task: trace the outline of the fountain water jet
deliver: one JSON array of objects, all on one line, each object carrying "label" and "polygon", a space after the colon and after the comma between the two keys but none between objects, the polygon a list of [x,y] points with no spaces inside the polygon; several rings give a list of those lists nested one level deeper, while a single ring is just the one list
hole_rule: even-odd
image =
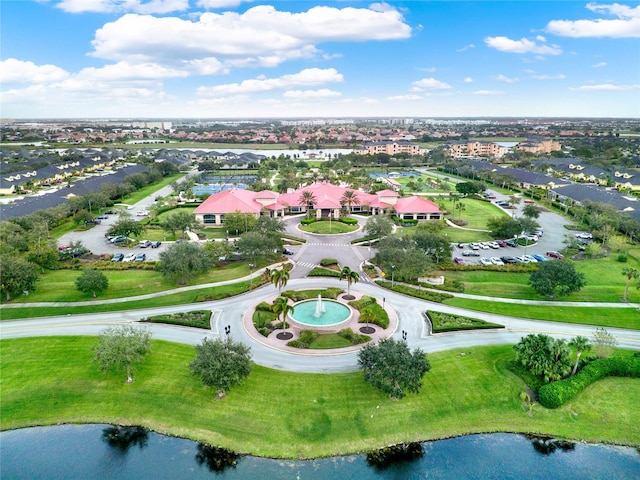
[{"label": "fountain water jet", "polygon": [[325,314],[325,307],[323,303],[322,304],[321,294],[318,294],[318,298],[317,301],[314,315],[316,318],[320,317],[324,312]]}]

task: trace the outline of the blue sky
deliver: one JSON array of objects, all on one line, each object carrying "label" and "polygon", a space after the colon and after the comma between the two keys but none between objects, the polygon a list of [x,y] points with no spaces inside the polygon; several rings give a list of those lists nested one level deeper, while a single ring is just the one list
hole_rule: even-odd
[{"label": "blue sky", "polygon": [[370,2],[359,1],[165,0],[1,0],[0,115],[4,118],[116,118],[361,117],[365,116],[402,117],[544,116],[549,117],[640,117],[640,2],[531,1],[404,1]]}]

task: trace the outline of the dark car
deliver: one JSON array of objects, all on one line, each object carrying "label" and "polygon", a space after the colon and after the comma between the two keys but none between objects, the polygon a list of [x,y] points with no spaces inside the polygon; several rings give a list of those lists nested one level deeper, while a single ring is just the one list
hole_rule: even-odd
[{"label": "dark car", "polygon": [[104,220],[110,218],[106,215],[100,215],[95,218],[99,220]]},{"label": "dark car", "polygon": [[480,256],[480,254],[478,251],[472,250],[464,250],[462,253],[463,256]]},{"label": "dark car", "polygon": [[122,253],[116,253],[111,259],[112,262],[118,262],[123,260],[124,256],[124,254]]},{"label": "dark car", "polygon": [[504,264],[510,264],[517,263],[516,259],[514,257],[510,256],[502,256],[500,258]]},{"label": "dark car", "polygon": [[158,248],[161,244],[161,242],[159,241],[154,241],[152,242],[151,243],[151,248]]},{"label": "dark car", "polygon": [[293,255],[294,253],[293,251],[285,247],[284,249],[283,247],[282,253],[285,255]]},{"label": "dark car", "polygon": [[142,253],[143,254],[137,254],[134,259],[135,262],[141,262],[146,261],[146,254]]},{"label": "dark car", "polygon": [[507,246],[513,247],[517,247],[518,245],[517,241],[514,239],[510,239],[505,242]]}]

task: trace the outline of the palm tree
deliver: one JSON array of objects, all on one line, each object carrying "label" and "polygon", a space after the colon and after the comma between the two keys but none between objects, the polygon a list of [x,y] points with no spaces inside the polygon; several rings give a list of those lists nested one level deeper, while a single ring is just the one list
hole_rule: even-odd
[{"label": "palm tree", "polygon": [[351,189],[347,189],[343,194],[340,200],[341,203],[346,205],[347,207],[348,214],[350,214],[352,205],[359,205],[360,203],[357,192]]},{"label": "palm tree", "polygon": [[580,357],[583,352],[590,350],[592,346],[587,338],[581,336],[577,336],[570,341],[568,345],[571,347],[576,349],[576,360],[571,373],[572,376],[575,375],[579,362]]},{"label": "palm tree", "polygon": [[632,267],[624,267],[621,273],[627,277],[623,299],[626,303],[627,299],[628,291],[631,280],[640,277],[640,271]]},{"label": "palm tree", "polygon": [[340,280],[345,279],[347,280],[348,287],[347,298],[351,298],[350,291],[350,287],[352,283],[357,283],[359,280],[359,274],[351,269],[347,266],[344,266],[340,273]]},{"label": "palm tree", "polygon": [[285,270],[283,264],[283,268],[271,270],[270,274],[270,278],[271,282],[278,288],[280,295],[281,290],[287,283],[290,277],[289,272]]},{"label": "palm tree", "polygon": [[314,208],[317,203],[317,200],[315,196],[311,191],[307,190],[303,190],[300,196],[298,201],[300,206],[305,206],[307,213],[308,218],[310,210]]},{"label": "palm tree", "polygon": [[282,314],[282,328],[283,330],[287,328],[286,318],[289,313],[293,313],[294,307],[288,303],[289,299],[285,297],[279,297],[274,300],[273,305],[273,309],[276,320]]}]

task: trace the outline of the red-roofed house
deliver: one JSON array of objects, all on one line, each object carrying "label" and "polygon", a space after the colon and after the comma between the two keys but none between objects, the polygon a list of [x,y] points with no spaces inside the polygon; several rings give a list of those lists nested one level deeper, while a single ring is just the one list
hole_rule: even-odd
[{"label": "red-roofed house", "polygon": [[[435,203],[420,197],[399,198],[398,193],[392,190],[383,190],[373,194],[354,190],[327,183],[315,183],[289,193],[279,194],[269,190],[254,192],[235,188],[212,195],[195,209],[194,213],[198,221],[205,225],[220,226],[224,224],[224,214],[239,212],[252,214],[256,216],[265,215],[272,217],[283,217],[286,213],[293,214],[304,213],[311,209],[315,210],[316,218],[339,218],[344,210],[349,207],[345,192],[352,191],[350,213],[367,212],[373,215],[389,213],[394,214],[403,219],[430,220],[439,220],[443,218],[443,214]],[[306,198],[304,192],[309,192]]]}]

